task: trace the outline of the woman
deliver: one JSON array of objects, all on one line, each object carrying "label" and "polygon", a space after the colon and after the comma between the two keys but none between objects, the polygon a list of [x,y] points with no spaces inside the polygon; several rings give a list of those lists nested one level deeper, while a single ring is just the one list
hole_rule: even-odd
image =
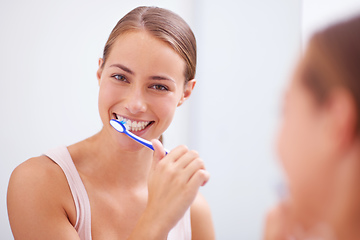
[{"label": "woman", "polygon": [[338,23],[324,30],[317,33],[312,37],[304,57],[299,64],[286,96],[284,115],[278,142],[279,154],[287,177],[289,189],[289,198],[271,211],[268,216],[265,234],[265,239],[359,239],[360,233],[360,130],[360,15],[347,21]]},{"label": "woman", "polygon": [[[30,159],[20,165],[13,171],[8,188],[8,211],[10,223],[15,239],[144,239],[215,239],[209,208],[204,199],[198,192],[198,188],[208,181],[209,175],[197,153],[189,150],[184,146],[179,146],[166,155],[163,147],[158,139],[171,123],[176,108],[189,98],[195,85],[196,45],[195,38],[189,26],[177,15],[167,10],[154,7],[140,7],[131,11],[118,22],[105,45],[103,57],[99,61],[99,67],[97,74],[99,85],[99,111],[103,126],[100,132],[93,136],[71,146],[54,149],[41,156]],[[126,120],[134,134],[152,141],[155,150],[153,152],[112,128],[108,121],[121,118]]]}]

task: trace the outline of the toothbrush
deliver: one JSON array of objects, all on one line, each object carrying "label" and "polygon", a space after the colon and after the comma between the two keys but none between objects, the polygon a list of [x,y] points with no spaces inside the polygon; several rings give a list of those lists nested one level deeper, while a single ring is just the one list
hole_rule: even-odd
[{"label": "toothbrush", "polygon": [[[153,150],[154,152],[154,150],[153,146],[151,142],[140,137],[136,135],[129,131],[128,132],[127,126],[125,121],[120,121],[113,119],[110,120],[110,125],[116,130],[121,133],[123,133],[130,137],[131,138],[136,141]],[[168,154],[169,151],[165,149],[166,154]]]}]

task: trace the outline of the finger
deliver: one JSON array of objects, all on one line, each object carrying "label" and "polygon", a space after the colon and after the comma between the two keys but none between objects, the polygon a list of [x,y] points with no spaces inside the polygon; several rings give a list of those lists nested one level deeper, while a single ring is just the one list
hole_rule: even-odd
[{"label": "finger", "polygon": [[164,149],[163,146],[159,140],[155,139],[154,139],[150,141],[153,145],[154,150],[153,157],[153,162],[152,166],[155,167],[156,165],[166,154]]},{"label": "finger", "polygon": [[199,170],[201,169],[205,170],[205,167],[203,162],[202,159],[198,158],[196,158],[188,164],[184,170],[184,171],[183,175],[188,182],[194,174]]},{"label": "finger", "polygon": [[189,151],[187,147],[183,145],[181,145],[177,147],[172,150],[171,152],[167,154],[166,158],[170,161],[175,162],[181,157]]},{"label": "finger", "polygon": [[200,169],[194,173],[190,179],[188,183],[190,188],[194,189],[199,187],[201,186],[203,186],[209,181],[210,177],[210,173],[203,169]]},{"label": "finger", "polygon": [[176,162],[176,164],[180,169],[185,168],[194,160],[198,158],[199,158],[199,154],[196,151],[192,150],[190,151],[189,151],[179,158]]}]

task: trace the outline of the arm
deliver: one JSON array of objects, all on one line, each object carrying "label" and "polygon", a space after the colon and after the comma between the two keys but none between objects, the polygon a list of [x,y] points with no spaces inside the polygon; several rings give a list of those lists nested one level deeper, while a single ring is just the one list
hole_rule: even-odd
[{"label": "arm", "polygon": [[209,240],[213,240],[215,239],[215,235],[210,208],[204,197],[199,193],[198,194],[191,206],[191,217],[192,235],[192,239],[195,240],[202,240],[204,239]]},{"label": "arm", "polygon": [[10,178],[7,196],[7,203],[9,219],[14,238],[17,240],[29,240],[34,239],[38,240],[45,239],[59,239],[79,240],[79,237],[69,219],[75,217],[68,214],[72,206],[75,212],[73,202],[67,200],[72,200],[71,194],[64,175],[59,167],[45,156],[31,159],[18,166],[13,172]]}]

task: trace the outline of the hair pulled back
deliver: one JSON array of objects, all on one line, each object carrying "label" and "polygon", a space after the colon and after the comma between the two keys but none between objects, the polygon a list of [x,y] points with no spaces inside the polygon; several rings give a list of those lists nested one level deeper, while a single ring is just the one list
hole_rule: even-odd
[{"label": "hair pulled back", "polygon": [[104,48],[103,57],[103,66],[106,61],[114,43],[119,36],[129,31],[138,30],[144,30],[146,31],[158,39],[163,41],[168,44],[179,54],[186,64],[185,73],[185,83],[195,77],[196,65],[196,40],[192,31],[188,25],[181,17],[169,10],[156,7],[137,7],[120,19],[112,31]]}]

